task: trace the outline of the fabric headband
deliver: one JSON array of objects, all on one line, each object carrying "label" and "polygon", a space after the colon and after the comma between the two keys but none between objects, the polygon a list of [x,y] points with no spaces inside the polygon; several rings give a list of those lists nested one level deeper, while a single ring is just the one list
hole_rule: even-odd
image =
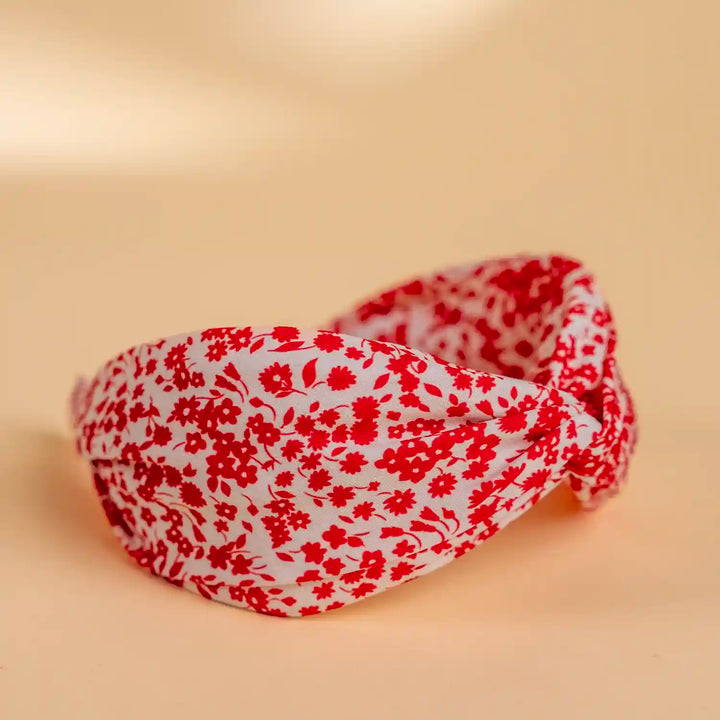
[{"label": "fabric headband", "polygon": [[565,480],[584,507],[594,507],[621,488],[636,438],[633,406],[615,361],[616,336],[611,315],[591,276],[577,261],[559,256],[519,256],[455,268],[407,282],[364,303],[319,331],[287,327],[221,327],[177,335],[129,349],[106,363],[91,381],[78,380],[70,399],[77,449],[89,462],[105,514],[125,550],[145,569],[207,598],[273,615],[307,615],[344,606],[435,570],[489,538]]}]

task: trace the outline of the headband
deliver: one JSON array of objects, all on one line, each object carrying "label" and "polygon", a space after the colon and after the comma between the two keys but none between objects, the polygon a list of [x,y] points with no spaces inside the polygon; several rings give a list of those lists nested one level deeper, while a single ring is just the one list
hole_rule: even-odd
[{"label": "headband", "polygon": [[377,295],[318,331],[287,327],[219,327],[173,336],[129,349],[107,362],[92,380],[78,380],[70,401],[77,450],[88,460],[104,512],[122,546],[139,565],[173,583],[211,599],[273,615],[308,615],[341,607],[433,571],[486,540],[565,481],[584,507],[595,507],[622,487],[635,441],[635,415],[615,360],[616,337],[611,315],[591,275],[576,261],[558,256],[521,256],[458,267],[413,280]]}]

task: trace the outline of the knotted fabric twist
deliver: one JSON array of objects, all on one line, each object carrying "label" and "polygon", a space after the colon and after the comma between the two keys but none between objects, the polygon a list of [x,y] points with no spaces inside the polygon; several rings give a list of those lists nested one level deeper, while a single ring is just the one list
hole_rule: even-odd
[{"label": "knotted fabric twist", "polygon": [[635,415],[615,359],[616,338],[612,317],[591,276],[577,261],[557,256],[520,256],[455,268],[414,280],[382,293],[317,331],[288,327],[220,327],[178,335],[131,348],[106,363],[92,380],[77,382],[70,402],[77,449],[89,462],[104,511],[122,545],[141,567],[207,598],[273,615],[306,615],[341,607],[437,569],[490,537],[566,480],[584,507],[594,507],[622,487],[635,441]]}]

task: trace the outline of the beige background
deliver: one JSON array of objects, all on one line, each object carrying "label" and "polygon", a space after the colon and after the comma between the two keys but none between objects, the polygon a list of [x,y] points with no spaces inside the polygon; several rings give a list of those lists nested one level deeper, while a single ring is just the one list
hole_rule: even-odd
[{"label": "beige background", "polygon": [[[720,716],[720,532],[718,338],[720,203],[720,10],[711,0],[466,2],[462,0],[280,3],[163,3],[30,0],[0,9],[0,423],[0,718],[6,720],[245,717],[353,718],[716,718]],[[375,289],[415,273],[499,254],[549,250],[575,254],[595,270],[617,317],[622,367],[638,403],[642,436],[626,493],[595,514],[579,514],[568,494],[558,492],[498,536],[452,565],[394,591],[328,615],[293,621],[262,617],[200,599],[146,575],[127,561],[101,516],[85,470],[74,457],[65,426],[65,401],[73,378],[133,343],[209,325],[282,323],[313,326]]]}]

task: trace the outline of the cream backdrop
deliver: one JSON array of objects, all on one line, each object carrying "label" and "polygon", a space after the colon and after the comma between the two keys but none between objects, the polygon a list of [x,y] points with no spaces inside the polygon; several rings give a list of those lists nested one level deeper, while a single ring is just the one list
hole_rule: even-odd
[{"label": "cream backdrop", "polygon": [[[0,719],[248,717],[353,718],[714,718],[720,716],[720,531],[718,341],[720,202],[720,10],[710,0],[487,2],[318,2],[287,4],[105,2],[34,0],[0,5],[0,422]],[[549,250],[570,253],[594,268],[614,310],[620,334],[619,357],[640,412],[640,442],[626,492],[595,514],[579,514],[569,494],[559,491],[492,540],[441,571],[335,613],[299,620],[268,618],[208,602],[150,577],[129,563],[112,536],[66,434],[65,401],[74,377],[134,343],[215,324],[317,324],[365,295],[409,275],[495,255]]]}]

